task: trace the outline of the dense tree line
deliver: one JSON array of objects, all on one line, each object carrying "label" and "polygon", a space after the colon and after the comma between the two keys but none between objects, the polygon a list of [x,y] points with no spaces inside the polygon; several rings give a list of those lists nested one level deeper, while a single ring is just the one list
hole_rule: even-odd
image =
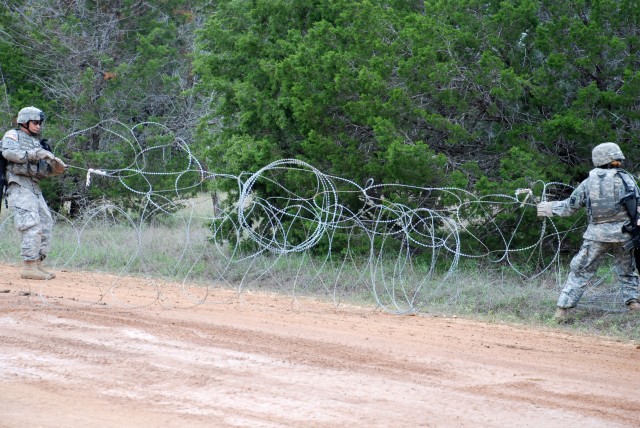
[{"label": "dense tree line", "polygon": [[[129,1],[1,0],[0,5],[0,65],[3,102],[1,112],[2,122],[6,128],[22,106],[36,105],[47,113],[46,136],[52,139],[57,153],[70,164],[85,167],[115,169],[128,167],[134,162],[132,150],[122,137],[130,134],[129,128],[145,122],[159,122],[167,128],[137,127],[135,136],[144,148],[169,142],[168,132],[185,141],[192,142],[195,129],[203,111],[207,111],[209,103],[200,99],[192,90],[196,82],[191,63],[195,31],[205,16],[206,5],[174,0],[158,1]],[[67,200],[83,205],[102,195],[106,187],[86,190],[84,186],[84,171],[71,169],[53,196],[54,204]],[[138,194],[123,191],[118,182],[107,188],[108,197],[129,207],[139,205]],[[135,188],[146,180],[133,174],[125,183]],[[55,142],[69,134],[87,129],[57,146]],[[148,170],[163,170],[166,165],[145,165]],[[172,183],[157,183],[158,188],[167,187]],[[152,155],[144,160],[155,162]],[[109,120],[104,127],[95,126]]]},{"label": "dense tree line", "polygon": [[638,135],[638,36],[640,5],[631,1],[410,1],[351,1],[345,0],[269,1],[221,1],[200,34],[196,66],[204,86],[218,93],[217,113],[226,119],[214,149],[232,169],[255,169],[262,162],[283,157],[300,157],[323,169],[361,182],[371,177],[378,181],[425,185],[452,184],[484,188],[489,182],[521,186],[523,178],[574,181],[589,168],[590,149],[596,142],[617,141],[634,160]]},{"label": "dense tree line", "polygon": [[[0,20],[0,59],[4,89],[3,122],[23,104],[39,104],[56,113],[53,121],[61,134],[112,117],[128,124],[149,120],[161,121],[191,144],[211,170],[235,174],[257,170],[275,159],[292,158],[307,161],[325,172],[348,178],[356,182],[401,183],[419,186],[456,186],[480,193],[510,193],[537,180],[577,183],[590,168],[590,150],[596,143],[616,140],[630,159],[626,167],[637,173],[640,87],[640,3],[629,0],[481,0],[319,0],[121,1],[4,0]],[[105,134],[74,142],[74,161],[105,163]],[[419,205],[422,199],[398,194],[377,196]],[[277,187],[257,190],[278,193]]]},{"label": "dense tree line", "polygon": [[[195,66],[204,87],[217,93],[216,113],[224,118],[224,125],[209,146],[209,158],[224,160],[218,167],[230,171],[253,171],[268,162],[280,158],[302,158],[326,172],[352,179],[363,186],[369,179],[381,183],[401,183],[419,186],[461,186],[479,194],[495,192],[512,194],[516,188],[527,187],[536,180],[578,183],[590,168],[590,150],[597,142],[617,141],[630,159],[627,167],[635,171],[638,158],[639,33],[640,5],[631,1],[496,1],[488,0],[431,1],[317,0],[294,1],[219,1],[215,15],[210,16],[199,35]],[[395,193],[377,196],[389,201],[420,205],[423,198]],[[351,201],[355,212],[362,201]],[[507,215],[499,221],[515,221]]]}]

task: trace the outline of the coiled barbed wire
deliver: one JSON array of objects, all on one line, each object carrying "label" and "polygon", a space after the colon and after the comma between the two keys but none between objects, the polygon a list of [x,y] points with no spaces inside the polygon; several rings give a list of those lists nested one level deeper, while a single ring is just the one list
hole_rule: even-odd
[{"label": "coiled barbed wire", "polygon": [[[86,186],[101,186],[91,181],[97,176],[118,182],[123,191],[136,196],[143,206],[136,214],[107,200],[96,201],[77,218],[70,218],[61,212],[56,215],[56,242],[63,241],[66,249],[55,255],[54,262],[62,268],[82,267],[82,249],[101,239],[100,245],[108,246],[104,228],[126,228],[135,232],[123,253],[121,243],[113,243],[119,273],[110,284],[100,285],[92,304],[101,303],[108,297],[122,306],[128,306],[121,276],[133,270],[151,275],[147,304],[158,302],[169,304],[165,298],[169,294],[157,274],[157,270],[171,270],[170,275],[182,277],[182,307],[215,300],[210,290],[221,285],[235,287],[240,292],[262,282],[269,282],[294,293],[312,291],[331,295],[337,302],[345,290],[361,287],[373,296],[379,307],[391,313],[419,312],[436,290],[443,290],[462,259],[477,259],[508,267],[523,279],[533,279],[558,266],[562,242],[568,234],[581,228],[579,219],[567,230],[560,230],[552,219],[540,219],[535,225],[525,224],[525,216],[535,210],[535,198],[531,189],[519,189],[514,195],[500,194],[478,196],[464,189],[449,187],[426,187],[368,182],[363,187],[346,178],[330,175],[299,159],[283,159],[272,162],[253,173],[217,174],[206,170],[184,141],[172,135],[170,130],[158,123],[146,122],[130,127],[116,121],[104,121],[92,127],[71,133],[57,143],[56,150],[63,151],[76,138],[98,129],[129,149],[131,157],[123,167],[113,168],[69,167],[86,173]],[[182,240],[161,269],[152,267],[147,255],[149,243],[144,238],[150,221],[157,213],[164,213],[182,223]],[[192,205],[191,193],[207,182],[228,180],[238,186],[236,202],[222,206],[212,205],[208,213],[196,213],[193,204],[187,216],[175,217],[176,208]],[[572,189],[567,184],[535,182],[530,187],[542,188],[539,199],[545,199],[552,189]],[[150,134],[150,126],[169,138],[169,143],[148,145],[141,134]],[[537,242],[519,247],[519,234],[533,227],[539,228]],[[398,201],[385,197],[395,192],[422,196]],[[155,184],[157,177],[172,177],[172,186],[166,189]],[[180,170],[170,170],[168,154],[179,159]],[[517,220],[508,223],[498,219],[505,211]],[[342,201],[346,198],[359,201],[355,211]],[[266,197],[256,188],[278,189]],[[293,266],[283,274],[276,268],[283,263]],[[8,228],[9,216],[0,223],[0,233]],[[292,173],[300,179],[296,182],[283,179]],[[9,252],[9,244],[0,247],[3,253]],[[340,248],[335,252],[336,239],[340,239]]]}]

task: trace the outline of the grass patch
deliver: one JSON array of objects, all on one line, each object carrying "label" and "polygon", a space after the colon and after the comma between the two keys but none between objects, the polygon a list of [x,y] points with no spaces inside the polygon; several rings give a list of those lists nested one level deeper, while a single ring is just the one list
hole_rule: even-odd
[{"label": "grass patch", "polygon": [[[49,262],[54,268],[114,273],[121,275],[142,276],[188,283],[193,286],[235,288],[239,290],[258,290],[313,297],[335,302],[359,305],[377,305],[390,312],[399,313],[419,312],[476,319],[492,322],[541,326],[626,340],[640,340],[640,315],[629,315],[624,308],[613,277],[607,267],[600,273],[601,283],[587,291],[570,324],[558,326],[551,321],[562,281],[567,272],[548,271],[532,280],[525,280],[508,266],[474,261],[451,270],[448,262],[431,265],[418,264],[396,256],[369,258],[347,254],[320,257],[304,253],[282,255],[260,252],[241,256],[226,242],[212,242],[208,217],[194,214],[192,208],[184,216],[140,226],[125,217],[97,216],[72,223],[59,220],[54,231]],[[19,242],[10,217],[4,209],[0,218],[0,260],[6,263],[19,263]]]}]

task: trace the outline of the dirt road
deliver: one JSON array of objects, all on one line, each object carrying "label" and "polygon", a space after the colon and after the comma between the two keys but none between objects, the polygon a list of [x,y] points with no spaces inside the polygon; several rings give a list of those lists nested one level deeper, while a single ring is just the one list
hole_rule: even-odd
[{"label": "dirt road", "polygon": [[78,272],[58,272],[58,278],[42,283],[20,280],[17,266],[0,266],[0,427],[279,427],[283,426],[328,427],[340,426],[385,427],[640,427],[640,345],[586,337],[552,329],[540,330],[433,316],[394,316],[369,308],[341,306],[279,295],[197,288],[148,280]]}]

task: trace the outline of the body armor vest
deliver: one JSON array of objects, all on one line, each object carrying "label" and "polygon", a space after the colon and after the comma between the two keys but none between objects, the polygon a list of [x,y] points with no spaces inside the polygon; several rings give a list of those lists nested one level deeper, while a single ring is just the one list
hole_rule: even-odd
[{"label": "body armor vest", "polygon": [[[626,194],[626,187],[622,180],[625,180],[624,174],[615,169],[605,169],[597,168],[589,172],[588,192],[587,197],[587,208],[589,216],[589,221],[594,224],[616,222],[630,220],[625,208],[621,203],[621,199]],[[633,183],[631,188],[635,187],[635,183]]]}]

